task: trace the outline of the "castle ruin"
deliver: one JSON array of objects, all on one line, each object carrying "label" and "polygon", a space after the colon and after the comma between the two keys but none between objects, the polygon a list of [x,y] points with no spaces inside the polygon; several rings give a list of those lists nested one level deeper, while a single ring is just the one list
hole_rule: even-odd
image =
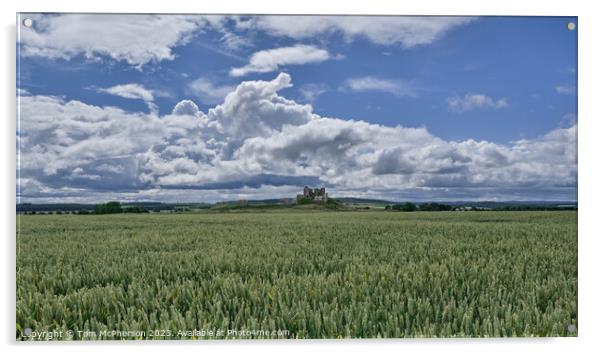
[{"label": "castle ruin", "polygon": [[308,201],[321,202],[326,203],[328,200],[328,194],[326,192],[324,187],[320,188],[316,188],[312,189],[307,186],[305,186],[303,190],[303,194],[297,194],[297,202],[304,201]]}]

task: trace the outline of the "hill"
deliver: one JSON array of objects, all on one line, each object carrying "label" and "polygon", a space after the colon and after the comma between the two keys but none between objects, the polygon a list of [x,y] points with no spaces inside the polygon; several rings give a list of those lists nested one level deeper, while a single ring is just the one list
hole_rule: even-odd
[{"label": "hill", "polygon": [[233,212],[256,211],[292,210],[311,210],[336,211],[354,210],[354,209],[332,198],[325,203],[308,201],[299,203],[294,203],[290,202],[286,203],[279,201],[275,203],[266,201],[257,201],[245,203],[235,202],[217,203],[206,211],[219,212]]}]

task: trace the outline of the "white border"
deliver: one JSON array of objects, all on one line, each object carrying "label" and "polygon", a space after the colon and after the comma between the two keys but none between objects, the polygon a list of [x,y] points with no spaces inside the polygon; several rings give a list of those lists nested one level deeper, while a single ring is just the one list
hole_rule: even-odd
[{"label": "white border", "polygon": [[[126,1],[122,0],[86,1],[62,0],[23,0],[11,2],[5,0],[0,3],[2,23],[2,84],[0,90],[2,113],[1,166],[3,166],[1,210],[3,233],[2,262],[3,286],[0,292],[2,313],[0,324],[1,344],[5,352],[34,353],[103,353],[108,350],[141,349],[146,353],[160,353],[174,349],[180,352],[216,351],[223,352],[280,353],[284,351],[295,353],[318,350],[338,351],[355,353],[376,350],[380,352],[467,353],[523,351],[553,353],[566,353],[599,347],[598,336],[601,315],[599,301],[601,288],[598,271],[602,266],[598,254],[601,246],[598,221],[602,212],[599,206],[602,196],[597,181],[602,181],[599,152],[602,148],[600,141],[601,128],[600,91],[595,88],[601,84],[600,65],[602,61],[600,46],[596,39],[601,38],[602,11],[597,11],[594,1],[564,0],[513,0],[497,1],[467,0],[444,1],[426,0],[394,3],[386,0],[306,0],[294,2],[271,0],[224,0],[218,1],[164,0]],[[120,343],[88,343],[83,346],[73,343],[51,343],[47,345],[20,345],[15,343],[15,165],[16,156],[15,141],[15,35],[16,12],[44,12],[50,12],[241,13],[256,14],[283,13],[326,14],[499,15],[534,15],[579,16],[579,297],[579,338],[532,339],[359,340],[259,341],[234,341],[147,343],[136,342]]]}]

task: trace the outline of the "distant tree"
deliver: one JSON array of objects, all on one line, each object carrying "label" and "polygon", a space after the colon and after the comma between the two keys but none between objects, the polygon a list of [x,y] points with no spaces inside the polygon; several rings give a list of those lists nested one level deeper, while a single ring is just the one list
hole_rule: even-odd
[{"label": "distant tree", "polygon": [[146,209],[136,206],[130,206],[128,207],[121,208],[124,213],[146,213],[150,212]]},{"label": "distant tree", "polygon": [[297,204],[302,205],[310,204],[314,204],[314,201],[310,199],[306,199],[304,198],[299,200],[298,199]]},{"label": "distant tree", "polygon": [[453,209],[454,208],[450,205],[443,204],[437,203],[423,203],[419,205],[419,210],[422,211],[449,211]]},{"label": "distant tree", "polygon": [[107,203],[103,204],[96,205],[95,209],[95,213],[98,214],[107,214],[122,213],[123,211],[119,202],[115,201],[112,201]]},{"label": "distant tree", "polygon": [[417,210],[417,206],[414,204],[410,202],[405,202],[407,203],[400,204],[396,204],[392,206],[391,207],[392,210],[407,212],[412,212]]},{"label": "distant tree", "polygon": [[415,204],[408,202],[407,202],[403,204],[402,205],[401,211],[408,212],[412,212],[417,210],[417,208]]}]

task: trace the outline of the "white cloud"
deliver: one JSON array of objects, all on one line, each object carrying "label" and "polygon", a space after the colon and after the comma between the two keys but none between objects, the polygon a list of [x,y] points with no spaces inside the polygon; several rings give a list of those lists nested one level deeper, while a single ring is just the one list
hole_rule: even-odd
[{"label": "white cloud", "polygon": [[236,86],[228,85],[219,85],[204,77],[201,77],[193,81],[188,84],[188,88],[190,92],[200,98],[201,101],[206,104],[212,104],[221,103],[226,95],[234,90]]},{"label": "white cloud", "polygon": [[460,112],[472,110],[481,108],[498,109],[507,107],[508,105],[506,98],[501,98],[497,100],[483,94],[479,94],[469,93],[462,97],[457,96],[448,98],[446,101],[448,106],[451,110]]},{"label": "white cloud", "polygon": [[[298,125],[303,124],[315,118],[310,105],[300,105],[277,94],[279,90],[292,86],[290,75],[281,72],[273,81],[247,81],[242,83],[232,92],[226,96],[223,103],[211,109],[199,119],[198,123],[191,125],[190,119],[183,115],[171,116],[163,119],[169,121],[173,131],[168,144],[157,146],[141,156],[139,164],[142,179],[147,183],[165,186],[190,185],[198,185],[210,183],[225,183],[237,178],[249,178],[252,174],[252,160],[247,167],[233,159],[233,155],[246,139],[273,135],[287,125]],[[174,108],[174,113],[181,111],[182,102]],[[185,109],[189,113],[194,113],[194,109]],[[188,100],[185,106],[191,106]],[[181,128],[176,131],[175,126]]]},{"label": "white cloud", "polygon": [[216,20],[208,16],[162,15],[130,15],[62,14],[60,15],[44,15],[30,16],[34,21],[34,26],[30,28],[22,28],[20,40],[22,48],[20,52],[22,56],[38,56],[52,58],[69,59],[81,55],[90,60],[108,58],[125,62],[140,69],[145,64],[175,59],[172,48],[188,43],[198,29],[205,25],[212,23]]},{"label": "white cloud", "polygon": [[359,121],[350,121],[327,118],[320,118],[299,126],[287,126],[280,132],[268,137],[247,139],[235,155],[240,164],[253,169],[248,172],[271,171],[288,175],[313,175],[334,186],[351,189],[444,188],[499,188],[571,186],[576,182],[576,127],[556,130],[539,139],[519,141],[510,145],[501,145],[484,141],[449,142],[436,137],[423,128],[386,127]]},{"label": "white cloud", "polygon": [[277,48],[259,51],[253,54],[250,59],[248,64],[242,67],[230,69],[230,75],[236,77],[244,76],[250,73],[264,73],[278,70],[280,67],[288,65],[300,65],[312,63],[319,63],[333,58],[328,51],[316,47],[311,45],[303,45],[299,44],[294,46]]},{"label": "white cloud", "polygon": [[146,104],[149,109],[149,111],[156,114],[158,110],[158,108],[154,102],[154,92],[150,90],[139,84],[133,83],[128,84],[123,84],[114,86],[107,88],[96,88],[97,92],[101,92],[129,99],[136,99],[143,100]]},{"label": "white cloud", "polygon": [[99,88],[98,91],[130,99],[139,99],[148,102],[154,101],[153,91],[145,88],[145,87],[139,84],[131,83],[127,84],[118,85],[107,88]]},{"label": "white cloud", "polygon": [[302,105],[278,95],[278,91],[292,86],[290,74],[280,73],[273,81],[244,81],[231,93],[226,96],[223,104],[209,110],[207,114],[210,120],[219,124],[219,131],[226,135],[229,140],[240,141],[250,137],[271,135],[286,125],[299,125],[312,120],[315,116],[310,105]]},{"label": "white cloud", "polygon": [[555,87],[555,91],[559,94],[568,95],[575,95],[576,93],[576,89],[574,85],[566,84],[568,85],[559,85]]},{"label": "white cloud", "polygon": [[21,142],[20,148],[22,173],[31,173],[38,177],[56,177],[79,168],[86,168],[90,164],[110,166],[116,164],[128,164],[135,166],[132,162],[136,154],[144,151],[157,142],[155,137],[163,135],[166,130],[165,126],[156,116],[139,113],[129,113],[114,107],[97,107],[77,101],[65,101],[60,98],[49,96],[26,96],[21,98],[20,130],[25,137]]},{"label": "white cloud", "polygon": [[432,43],[454,28],[472,21],[474,18],[464,17],[436,17],[408,16],[257,16],[238,22],[238,27],[242,29],[254,29],[264,31],[271,36],[284,36],[299,39],[313,38],[330,34],[340,34],[348,41],[358,38],[363,38],[375,43],[383,45],[400,45],[407,48],[419,45]]},{"label": "white cloud", "polygon": [[172,111],[173,116],[174,115],[189,115],[194,116],[200,113],[198,106],[192,101],[190,100],[182,100],[175,105]]},{"label": "white cloud", "polygon": [[354,78],[346,80],[343,86],[343,89],[349,89],[356,92],[377,91],[385,92],[400,96],[416,96],[416,88],[411,84],[403,81],[386,79],[370,76],[366,76],[364,77]]},{"label": "white cloud", "polygon": [[[110,14],[50,14],[29,16],[35,21],[32,28],[22,28],[20,34],[21,55],[69,60],[80,55],[89,60],[102,60],[106,58],[125,62],[140,70],[145,65],[175,58],[173,48],[187,44],[197,34],[207,29],[211,29],[221,33],[220,46],[232,51],[247,47],[252,39],[252,33],[246,32],[243,39],[240,33],[249,30],[258,30],[274,36],[285,36],[297,39],[308,39],[331,34],[340,34],[348,41],[363,38],[378,44],[387,45],[394,44],[406,47],[432,43],[450,30],[473,20],[467,17],[424,17],[382,16],[256,16],[248,17],[205,15],[150,15],[144,14],[132,15]],[[267,70],[265,66],[260,66],[263,70]]]},{"label": "white cloud", "polygon": [[53,200],[62,196],[66,200],[87,198],[115,198],[205,200],[293,196],[298,184],[325,184],[336,195],[361,195],[384,198],[394,196],[414,199],[484,197],[502,199],[543,198],[573,198],[577,181],[576,147],[577,125],[556,129],[541,137],[502,144],[485,141],[448,141],[435,136],[425,128],[391,127],[365,122],[318,116],[309,105],[301,105],[280,95],[280,91],[292,85],[289,74],[281,73],[273,81],[246,81],[227,95],[223,103],[203,114],[190,99],[179,102],[171,114],[160,117],[151,114],[131,113],[112,107],[100,107],[48,96],[22,96],[20,143],[21,174],[19,196],[27,200]]}]

